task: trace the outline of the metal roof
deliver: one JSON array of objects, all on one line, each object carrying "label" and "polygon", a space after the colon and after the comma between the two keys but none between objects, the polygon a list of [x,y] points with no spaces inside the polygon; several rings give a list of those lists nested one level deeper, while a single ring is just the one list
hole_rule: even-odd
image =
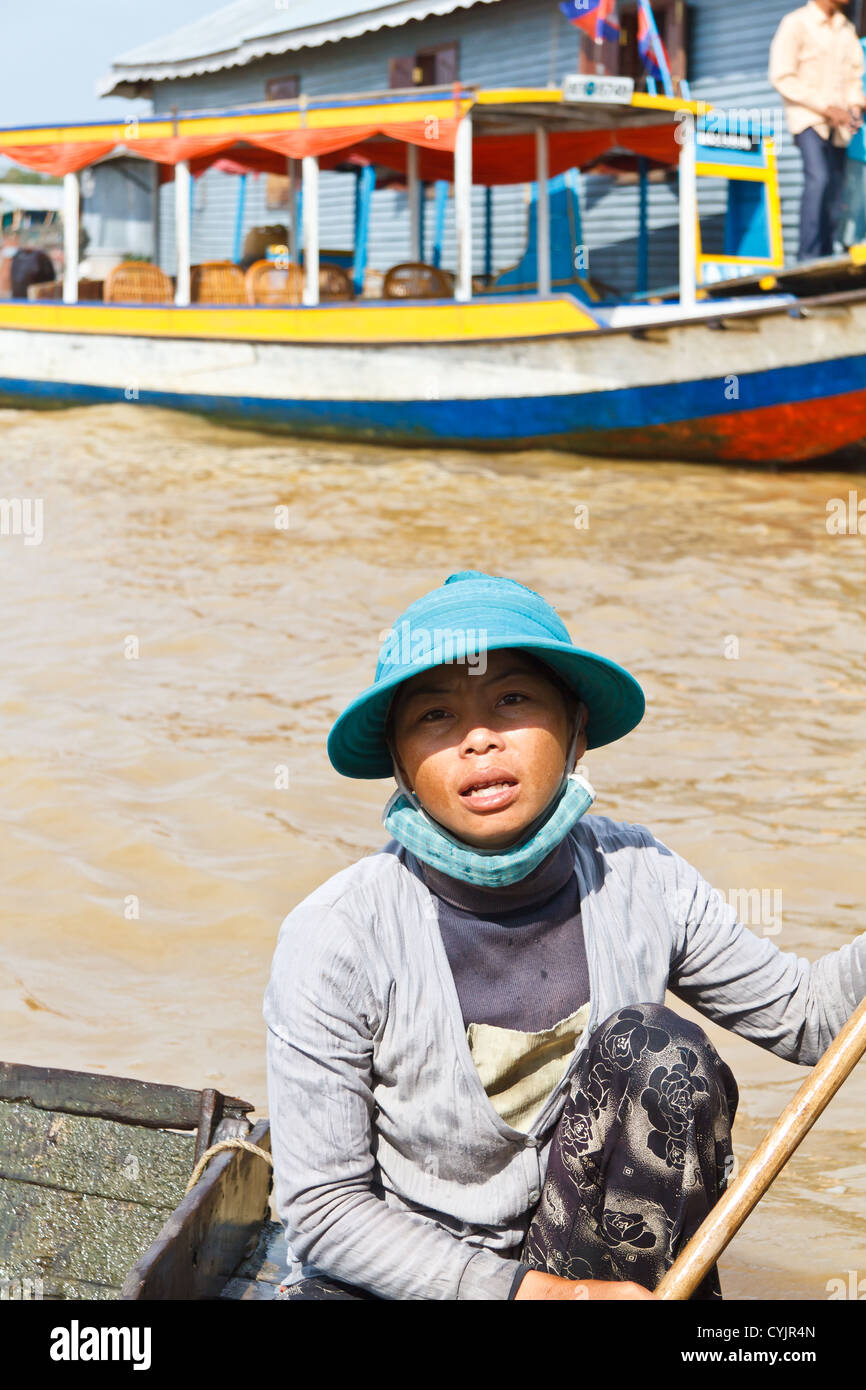
[{"label": "metal roof", "polygon": [[137,95],[138,84],[208,74],[230,67],[246,65],[264,57],[341,40],[386,27],[399,27],[409,22],[499,0],[402,0],[365,7],[357,0],[289,0],[281,5],[272,0],[236,0],[224,7],[161,38],[142,45],[113,59],[111,71],[97,85],[98,95]]}]

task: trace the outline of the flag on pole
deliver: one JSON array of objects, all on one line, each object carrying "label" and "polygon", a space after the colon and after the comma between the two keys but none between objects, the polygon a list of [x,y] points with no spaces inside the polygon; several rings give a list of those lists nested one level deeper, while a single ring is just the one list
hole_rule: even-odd
[{"label": "flag on pole", "polygon": [[648,76],[663,83],[667,92],[671,82],[669,59],[658,32],[649,0],[639,0],[637,22],[637,38],[639,54]]},{"label": "flag on pole", "polygon": [[620,33],[620,26],[616,11],[616,0],[563,0],[559,7],[569,21],[584,32],[599,45],[605,40],[618,40]]}]

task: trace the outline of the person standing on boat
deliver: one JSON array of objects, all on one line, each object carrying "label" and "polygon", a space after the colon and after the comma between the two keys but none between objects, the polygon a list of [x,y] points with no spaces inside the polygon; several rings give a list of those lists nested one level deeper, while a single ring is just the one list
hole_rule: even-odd
[{"label": "person standing on boat", "polygon": [[[739,1100],[735,1078],[702,1029],[663,1004],[668,989],[718,1023],[796,1063],[814,1065],[866,993],[866,934],[812,965],[751,932],[697,871],[644,827],[587,814],[595,794],[575,768],[585,751],[624,737],[643,718],[644,696],[636,679],[610,660],[577,647],[557,614],[542,597],[515,580],[461,572],[408,607],[385,637],[373,683],[342,712],[327,738],[330,761],[346,777],[397,780],[383,817],[389,843],[335,875],[289,913],[280,930],[264,1005],[277,1211],[286,1228],[293,1267],[280,1298],[406,1300],[647,1299],[720,1195],[732,1170],[731,1127]],[[722,1297],[715,1268],[692,1297]]]},{"label": "person standing on boat", "polygon": [[800,221],[799,260],[807,260],[832,254],[841,211],[846,169],[846,147],[862,122],[864,57],[855,27],[843,13],[849,0],[811,0],[805,5],[787,14],[781,21],[770,48],[769,80],[783,98],[789,130],[802,155],[804,179]]}]

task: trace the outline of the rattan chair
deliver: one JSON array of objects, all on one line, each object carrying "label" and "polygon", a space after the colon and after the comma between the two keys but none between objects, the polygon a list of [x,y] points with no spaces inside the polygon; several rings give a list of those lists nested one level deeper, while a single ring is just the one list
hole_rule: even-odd
[{"label": "rattan chair", "polygon": [[191,268],[191,301],[198,304],[247,304],[247,299],[244,273],[232,261],[208,261]]},{"label": "rattan chair", "polygon": [[134,261],[125,261],[110,271],[105,282],[104,299],[106,303],[171,303],[175,297],[171,279],[157,266],[148,262]]},{"label": "rattan chair", "polygon": [[302,300],[304,277],[303,269],[298,264],[265,260],[259,260],[251,265],[246,272],[245,279],[247,302],[256,305],[269,304],[273,305],[300,304]]},{"label": "rattan chair", "polygon": [[453,287],[449,280],[447,273],[436,267],[422,263],[401,263],[391,268],[386,274],[383,289],[383,297],[387,299],[404,298],[453,298]]},{"label": "rattan chair", "polygon": [[354,298],[354,289],[352,279],[346,269],[334,263],[322,263],[319,270],[319,294],[320,300],[347,300]]}]

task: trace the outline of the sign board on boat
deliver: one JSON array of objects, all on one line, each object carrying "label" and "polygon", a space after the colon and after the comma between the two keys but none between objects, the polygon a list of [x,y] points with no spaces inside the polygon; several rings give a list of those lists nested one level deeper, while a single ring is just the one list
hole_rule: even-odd
[{"label": "sign board on boat", "polygon": [[758,277],[771,274],[775,270],[783,268],[768,260],[751,262],[730,257],[717,260],[707,257],[701,257],[698,268],[698,283],[702,286],[714,285],[729,279]]},{"label": "sign board on boat", "polygon": [[594,101],[611,104],[630,104],[634,91],[634,79],[630,77],[619,77],[582,74],[568,74],[562,84],[562,99],[567,102]]},{"label": "sign board on boat", "polygon": [[759,137],[748,132],[724,132],[703,130],[699,128],[696,133],[696,141],[699,155],[702,148],[725,151],[734,151],[757,156],[761,154],[761,142]]}]

